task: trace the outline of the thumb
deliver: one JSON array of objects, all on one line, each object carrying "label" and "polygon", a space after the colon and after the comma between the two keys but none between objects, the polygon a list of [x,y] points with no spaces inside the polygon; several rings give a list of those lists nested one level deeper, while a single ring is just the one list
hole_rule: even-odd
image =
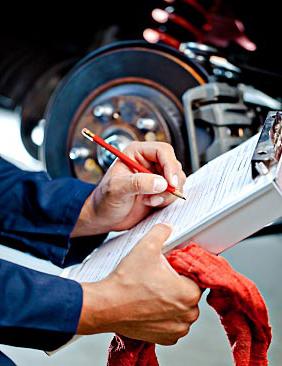
[{"label": "thumb", "polygon": [[172,231],[172,227],[170,225],[166,224],[158,224],[154,226],[146,233],[146,234],[138,243],[133,250],[141,252],[146,255],[147,259],[148,257],[148,249],[152,254],[152,252],[160,254],[162,250],[162,248],[165,242],[169,237]]},{"label": "thumb", "polygon": [[139,194],[153,194],[160,193],[165,191],[168,185],[167,181],[162,176],[154,174],[142,173],[135,173],[137,174],[132,174],[122,177],[123,178],[120,182],[120,191],[126,194],[138,195]]}]

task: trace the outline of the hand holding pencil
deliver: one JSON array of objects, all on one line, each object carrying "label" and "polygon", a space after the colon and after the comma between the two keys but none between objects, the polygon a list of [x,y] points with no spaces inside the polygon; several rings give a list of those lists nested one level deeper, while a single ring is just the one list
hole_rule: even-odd
[{"label": "hand holding pencil", "polygon": [[[80,223],[77,224],[73,232],[73,236],[86,235],[92,235],[104,233],[111,231],[127,230],[134,226],[149,214],[154,207],[164,207],[170,204],[174,201],[179,198],[174,195],[176,193],[181,196],[186,177],[171,145],[163,142],[136,142],[131,143],[122,153],[118,150],[113,153],[119,157],[108,170],[102,180],[88,199],[82,210]],[[83,129],[83,135],[93,142],[93,134],[89,131]],[[104,142],[105,143],[103,139],[99,140],[101,146]],[[134,165],[130,162],[133,161]]]},{"label": "hand holding pencil", "polygon": [[[107,150],[114,154],[117,157],[133,171],[152,174],[152,172],[148,169],[140,164],[129,157],[124,153],[120,151],[116,148],[108,143],[100,137],[101,136],[96,135],[86,128],[85,127],[82,131],[83,136],[84,136],[91,141],[96,143],[103,147]],[[176,196],[177,197],[185,200],[185,198],[182,194],[176,187],[177,186],[172,186],[168,184],[166,191]]]}]

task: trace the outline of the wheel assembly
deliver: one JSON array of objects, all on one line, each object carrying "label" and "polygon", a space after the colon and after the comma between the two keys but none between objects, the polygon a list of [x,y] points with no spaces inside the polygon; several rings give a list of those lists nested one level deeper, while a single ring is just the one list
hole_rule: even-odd
[{"label": "wheel assembly", "polygon": [[[170,143],[175,147],[176,155],[188,171],[189,167],[189,157],[187,153],[187,135],[183,118],[182,96],[186,90],[205,84],[209,78],[202,68],[180,53],[165,46],[150,45],[143,42],[128,42],[111,46],[89,55],[74,68],[55,92],[49,104],[46,116],[46,124],[44,142],[42,149],[42,157],[45,163],[47,170],[52,177],[67,176],[75,176],[83,180],[97,184],[115,158],[109,153],[85,140],[81,134],[81,128],[87,127],[118,148],[122,149],[133,140],[146,141],[162,141]],[[210,143],[207,133],[206,144]],[[205,150],[205,145],[200,147]]]},{"label": "wheel assembly", "polygon": [[141,41],[118,43],[91,53],[79,62],[68,74],[58,86],[52,96],[45,115],[46,123],[44,134],[44,142],[41,149],[41,157],[51,177],[74,176],[85,181],[97,184],[116,157],[82,137],[81,130],[86,127],[122,151],[132,141],[163,141],[172,145],[187,174],[196,169],[202,164],[237,145],[257,132],[261,118],[269,108],[279,109],[279,103],[253,88],[244,86],[240,79],[240,69],[217,55],[215,49],[204,45],[194,43],[183,44],[181,52],[166,46],[149,44]]}]

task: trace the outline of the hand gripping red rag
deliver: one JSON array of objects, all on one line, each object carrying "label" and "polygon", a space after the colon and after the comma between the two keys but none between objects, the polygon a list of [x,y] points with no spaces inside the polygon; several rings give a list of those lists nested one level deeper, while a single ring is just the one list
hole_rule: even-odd
[{"label": "hand gripping red rag", "polygon": [[[183,249],[179,249],[172,252],[167,258],[172,267],[180,274],[188,277],[194,281],[203,289],[210,288],[210,292],[207,298],[209,305],[213,307],[218,314],[227,334],[232,349],[235,366],[264,366],[268,364],[267,357],[267,353],[271,340],[271,329],[269,322],[267,308],[261,295],[253,282],[235,271],[224,258],[211,254],[194,244]],[[116,335],[112,341],[109,349],[108,366],[158,366],[158,363],[155,352],[155,345],[148,343],[130,339]]]}]

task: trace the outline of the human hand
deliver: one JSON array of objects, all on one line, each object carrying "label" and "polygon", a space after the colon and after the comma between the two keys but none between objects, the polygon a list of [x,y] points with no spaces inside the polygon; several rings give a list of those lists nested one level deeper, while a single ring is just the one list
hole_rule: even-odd
[{"label": "human hand", "polygon": [[176,344],[177,340],[187,334],[192,323],[197,319],[199,314],[198,305],[201,295],[200,288],[191,280],[177,274],[168,263],[161,253],[162,246],[171,233],[171,229],[168,225],[158,224],[150,230],[128,255],[121,262],[114,272],[104,280],[96,283],[83,283],[83,305],[78,328],[78,334],[89,334],[109,332],[114,332],[135,339],[166,345]]},{"label": "human hand", "polygon": [[111,231],[117,231],[130,229],[139,222],[151,212],[153,207],[163,207],[168,205],[174,201],[176,197],[165,191],[167,187],[167,182],[182,191],[186,178],[180,162],[176,159],[173,149],[170,144],[159,142],[132,142],[124,151],[128,156],[153,172],[155,174],[139,173],[133,173],[124,163],[117,159],[107,172],[100,183],[85,203],[83,207],[77,223],[73,231],[72,236],[78,236],[102,234]]}]

